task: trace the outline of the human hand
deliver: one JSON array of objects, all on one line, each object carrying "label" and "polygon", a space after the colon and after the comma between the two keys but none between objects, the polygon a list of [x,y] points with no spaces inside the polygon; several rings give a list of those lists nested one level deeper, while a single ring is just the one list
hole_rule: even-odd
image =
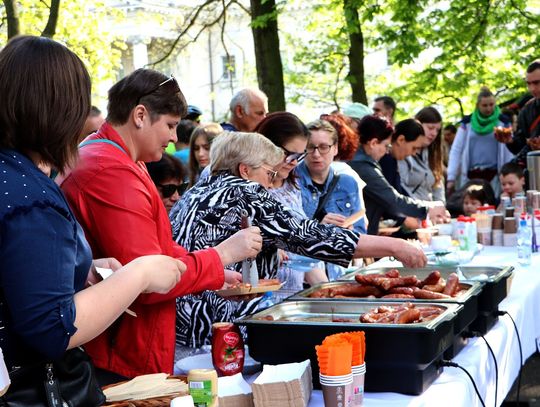
[{"label": "human hand", "polygon": [[512,142],[513,140],[512,134],[512,130],[511,128],[503,127],[495,127],[494,130],[494,136],[497,141],[501,143],[508,144]]},{"label": "human hand", "polygon": [[448,196],[454,193],[455,191],[455,181],[447,181],[446,186],[446,195]]},{"label": "human hand", "polygon": [[330,224],[338,226],[341,226],[344,222],[346,218],[345,216],[339,214],[333,213],[327,213],[321,221],[320,223],[325,224]]},{"label": "human hand", "polygon": [[234,285],[242,283],[242,274],[233,270],[228,269],[224,269],[225,280],[225,284]]},{"label": "human hand", "polygon": [[526,140],[527,144],[530,148],[530,149],[534,151],[536,150],[540,150],[540,137],[532,137]]},{"label": "human hand", "polygon": [[167,294],[180,280],[182,275],[186,269],[186,265],[178,259],[163,255],[149,255],[137,258],[123,267],[133,269],[133,272],[139,272],[143,279],[143,293],[152,293]]},{"label": "human hand", "polygon": [[224,266],[241,261],[248,258],[255,258],[262,248],[262,238],[259,227],[253,226],[248,228],[240,230],[230,237],[216,246],[215,249],[218,253]]},{"label": "human hand", "polygon": [[417,245],[402,239],[394,239],[397,241],[395,245],[394,255],[392,255],[406,267],[416,268],[420,267],[424,267],[427,263],[427,258],[423,251]]},{"label": "human hand", "polygon": [[112,258],[106,258],[94,259],[93,261],[87,277],[86,286],[90,286],[98,283],[103,278],[97,272],[96,267],[110,269],[115,271],[122,267],[122,265],[117,259],[110,257]]},{"label": "human hand", "polygon": [[435,201],[428,211],[428,218],[433,224],[446,223],[450,222],[451,217],[450,214],[442,202],[438,201]]}]

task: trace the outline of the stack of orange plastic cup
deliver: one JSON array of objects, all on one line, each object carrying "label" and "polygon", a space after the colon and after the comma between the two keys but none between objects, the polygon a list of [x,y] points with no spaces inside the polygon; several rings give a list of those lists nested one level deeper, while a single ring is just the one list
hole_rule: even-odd
[{"label": "stack of orange plastic cup", "polygon": [[320,373],[320,379],[326,406],[340,405],[354,407],[362,406],[363,402],[365,371],[365,333],[361,331],[341,333],[328,336],[324,339],[322,345],[316,346],[316,350]]}]

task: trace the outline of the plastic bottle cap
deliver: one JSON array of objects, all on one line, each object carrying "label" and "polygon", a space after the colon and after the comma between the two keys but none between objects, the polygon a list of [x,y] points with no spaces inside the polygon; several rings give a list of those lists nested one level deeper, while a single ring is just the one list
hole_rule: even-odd
[{"label": "plastic bottle cap", "polygon": [[520,221],[519,225],[522,226],[527,226],[527,220],[525,218],[521,218]]}]

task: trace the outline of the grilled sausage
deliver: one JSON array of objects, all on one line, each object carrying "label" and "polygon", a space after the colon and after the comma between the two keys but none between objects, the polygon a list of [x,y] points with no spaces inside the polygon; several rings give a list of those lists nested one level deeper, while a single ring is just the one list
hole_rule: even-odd
[{"label": "grilled sausage", "polygon": [[386,277],[393,278],[397,278],[401,277],[400,274],[400,272],[396,269],[392,269],[388,271],[384,274]]},{"label": "grilled sausage", "polygon": [[441,277],[440,271],[436,270],[432,272],[422,281],[421,280],[420,287],[421,288],[426,285],[432,285],[437,284],[437,283]]},{"label": "grilled sausage", "polygon": [[388,290],[389,294],[399,294],[412,295],[413,293],[413,288],[411,287],[395,287]]},{"label": "grilled sausage", "polygon": [[422,289],[435,292],[443,292],[443,289],[444,291],[446,285],[446,281],[442,278],[438,278],[440,279],[435,283],[437,284],[427,285],[427,284],[422,287]]},{"label": "grilled sausage", "polygon": [[459,289],[459,278],[457,274],[455,273],[451,273],[448,277],[446,282],[446,286],[443,292],[445,294],[451,296],[455,296],[457,292]]},{"label": "grilled sausage", "polygon": [[330,298],[337,296],[358,297],[365,297],[371,295],[380,296],[382,293],[377,287],[369,285],[364,285],[353,283],[345,284],[329,288],[329,294],[328,292]]},{"label": "grilled sausage", "polygon": [[388,294],[381,297],[380,298],[386,299],[390,298],[409,299],[413,299],[415,298],[414,295],[410,294],[406,294],[392,293],[393,294]]},{"label": "grilled sausage", "polygon": [[420,319],[420,311],[416,308],[411,308],[413,309],[408,309],[400,312],[396,314],[394,321],[394,323],[399,324],[405,324],[412,323]]},{"label": "grilled sausage", "polygon": [[445,294],[431,291],[422,289],[415,287],[413,294],[415,298],[420,299],[446,299],[451,298],[450,296]]}]

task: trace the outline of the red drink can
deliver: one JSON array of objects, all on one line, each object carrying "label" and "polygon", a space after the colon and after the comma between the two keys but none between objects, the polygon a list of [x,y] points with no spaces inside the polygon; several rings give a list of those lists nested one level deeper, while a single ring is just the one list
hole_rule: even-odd
[{"label": "red drink can", "polygon": [[244,363],[244,345],[242,336],[237,326],[232,323],[226,322],[221,322],[212,324],[212,358],[213,364],[219,376],[230,376],[242,372]]}]

